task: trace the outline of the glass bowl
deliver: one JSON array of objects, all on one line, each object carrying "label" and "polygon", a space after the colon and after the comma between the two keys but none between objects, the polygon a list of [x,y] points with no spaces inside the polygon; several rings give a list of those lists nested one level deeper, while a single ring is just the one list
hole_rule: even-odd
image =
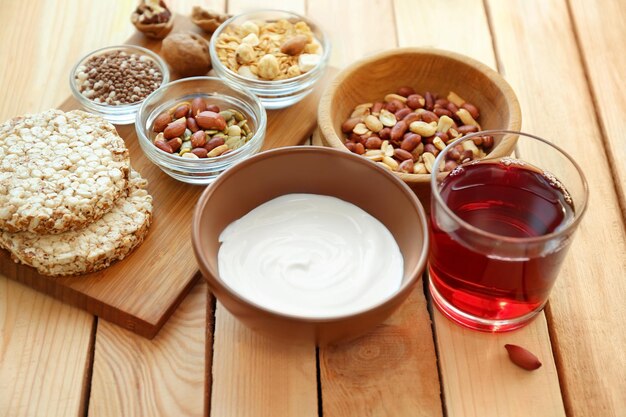
[{"label": "glass bowl", "polygon": [[[162,86],[145,99],[139,111],[136,116],[135,127],[140,145],[145,155],[163,171],[172,177],[185,183],[205,185],[211,183],[222,172],[234,164],[258,152],[263,143],[266,131],[267,119],[266,113],[260,100],[249,91],[243,88],[226,84],[223,80],[215,77],[193,77],[182,79]],[[233,108],[244,114],[254,134],[251,139],[239,148],[225,155],[209,158],[189,159],[162,151],[153,144],[153,138],[157,135],[151,129],[154,121],[157,116],[182,101],[191,100],[198,96],[207,98],[222,109]]]},{"label": "glass bowl", "polygon": [[[275,10],[258,10],[237,15],[229,19],[219,27],[211,37],[210,50],[212,65],[216,75],[233,84],[247,88],[259,97],[266,109],[278,109],[290,106],[301,100],[312,91],[316,82],[322,77],[330,55],[330,44],[328,38],[319,26],[302,16],[291,12]],[[284,19],[291,21],[302,21],[306,22],[323,49],[320,62],[312,69],[298,76],[281,80],[272,81],[248,78],[243,76],[228,68],[222,63],[218,57],[216,46],[216,41],[225,29],[231,25],[240,25],[247,21],[274,21]]]},{"label": "glass bowl", "polygon": [[70,72],[70,88],[74,96],[83,107],[88,111],[98,115],[115,124],[130,124],[134,122],[136,115],[145,99],[129,104],[113,105],[98,103],[82,94],[77,84],[76,77],[80,67],[91,58],[108,52],[121,51],[131,54],[137,54],[148,57],[154,61],[162,74],[162,79],[161,86],[169,82],[170,76],[168,68],[164,61],[156,54],[148,49],[132,45],[121,45],[102,48],[89,53],[80,59]]}]

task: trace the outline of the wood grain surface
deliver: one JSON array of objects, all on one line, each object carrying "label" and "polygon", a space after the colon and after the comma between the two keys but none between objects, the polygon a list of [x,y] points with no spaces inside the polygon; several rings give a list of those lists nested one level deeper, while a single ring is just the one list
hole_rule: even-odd
[{"label": "wood grain surface", "polygon": [[83,414],[88,382],[90,376],[88,372],[94,334],[93,317],[78,309],[66,306],[51,298],[3,278],[0,281],[0,375],[0,416],[6,417],[29,416],[78,416]]},{"label": "wood grain surface", "polygon": [[320,349],[320,362],[323,412],[325,416],[416,416],[431,417],[443,415],[440,387],[437,371],[437,363],[431,333],[431,324],[422,287],[419,283],[403,306],[392,316],[372,331],[351,342]]},{"label": "wood grain surface", "polygon": [[201,281],[190,293],[156,337],[150,341],[106,321],[98,321],[98,336],[96,340],[89,408],[89,415],[95,417],[122,416],[126,417],[141,416],[200,416],[204,411],[205,345],[207,286]]},{"label": "wood grain surface", "polygon": [[594,106],[599,119],[600,129],[611,168],[624,219],[626,219],[626,152],[626,133],[623,128],[623,120],[626,113],[626,84],[623,79],[626,72],[626,55],[622,53],[611,53],[612,47],[626,43],[626,2],[621,0],[586,1],[582,0],[569,0],[568,11],[575,24],[574,31],[582,57],[591,94],[583,96],[583,101],[589,106]]},{"label": "wood grain surface", "polygon": [[[612,174],[605,158],[610,149],[606,149],[594,112],[589,109],[589,101],[572,99],[578,97],[588,97],[589,91],[565,1],[544,2],[519,0],[511,2],[487,1],[495,34],[495,45],[508,80],[517,92],[522,108],[525,130],[548,139],[561,146],[583,166],[590,188],[588,213],[581,223],[550,297],[547,314],[567,416],[621,416],[626,408],[626,391],[625,386],[626,358],[622,347],[626,345],[626,332],[623,324],[626,320],[626,286],[624,282],[626,263],[625,230],[615,191]],[[571,135],[564,126],[575,126],[575,136]],[[558,47],[548,40],[558,39]],[[532,20],[518,17],[532,15]]]},{"label": "wood grain surface", "polygon": [[215,417],[318,417],[317,402],[315,347],[311,344],[289,344],[266,337],[249,329],[234,317],[218,302],[216,308],[212,376],[212,391],[210,416]]}]

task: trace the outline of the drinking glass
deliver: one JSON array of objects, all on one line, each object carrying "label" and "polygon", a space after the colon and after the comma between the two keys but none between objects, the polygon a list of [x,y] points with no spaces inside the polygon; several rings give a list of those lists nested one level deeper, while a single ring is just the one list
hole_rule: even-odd
[{"label": "drinking glass", "polygon": [[[587,206],[588,186],[581,169],[565,151],[544,139],[526,133],[507,131],[484,131],[458,138],[438,154],[431,177],[432,192],[430,222],[431,246],[429,255],[430,293],[435,304],[442,313],[457,323],[473,329],[496,332],[512,330],[524,326],[545,306],[565,255]],[[485,156],[475,144],[485,140],[485,136],[492,136],[496,145],[502,141],[516,141],[515,156],[499,155],[497,149]],[[468,149],[472,151],[471,159],[466,151],[464,160],[457,159]]]}]

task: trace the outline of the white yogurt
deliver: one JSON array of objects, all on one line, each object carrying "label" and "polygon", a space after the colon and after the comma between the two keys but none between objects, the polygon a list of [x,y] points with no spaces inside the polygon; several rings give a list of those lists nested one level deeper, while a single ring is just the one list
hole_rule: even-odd
[{"label": "white yogurt", "polygon": [[403,277],[403,257],[391,233],[381,222],[358,207],[334,197],[310,194],[288,194],[262,204],[228,226],[219,237],[221,244],[218,255],[219,277],[238,294],[268,309],[296,316],[321,318],[348,314],[363,310],[380,302],[398,290]]}]

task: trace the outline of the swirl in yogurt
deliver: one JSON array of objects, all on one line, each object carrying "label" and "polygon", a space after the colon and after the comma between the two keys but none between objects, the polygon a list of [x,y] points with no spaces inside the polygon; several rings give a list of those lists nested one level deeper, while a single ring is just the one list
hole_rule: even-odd
[{"label": "swirl in yogurt", "polygon": [[228,226],[219,237],[221,244],[218,255],[219,277],[237,293],[243,297],[273,311],[301,317],[321,318],[355,313],[376,305],[397,291],[400,287],[403,275],[403,257],[391,233],[381,222],[360,208],[335,197],[311,194],[287,194],[262,204]]}]

